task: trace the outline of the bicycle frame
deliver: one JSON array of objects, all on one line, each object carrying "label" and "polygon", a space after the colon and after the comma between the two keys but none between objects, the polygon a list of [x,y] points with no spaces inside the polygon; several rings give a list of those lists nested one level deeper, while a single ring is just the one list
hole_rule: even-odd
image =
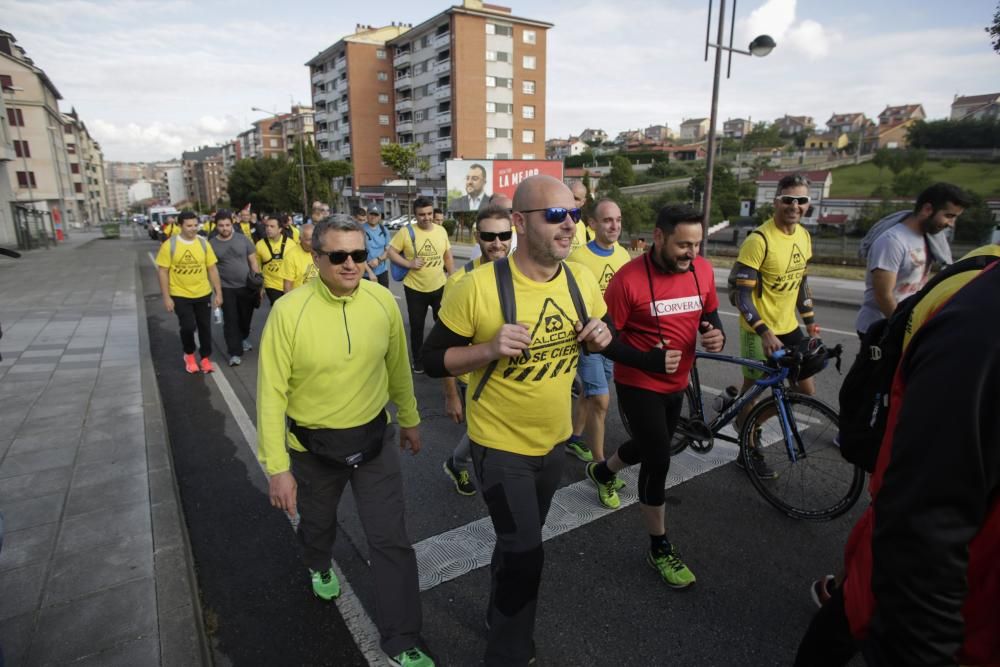
[{"label": "bicycle frame", "polygon": [[[789,458],[794,462],[804,454],[797,427],[789,417],[785,396],[784,382],[789,373],[789,368],[775,368],[755,360],[708,352],[696,352],[695,360],[690,373],[691,382],[690,387],[695,399],[691,402],[689,419],[697,419],[706,424],[713,436],[736,444],[740,444],[740,433],[735,438],[721,433],[721,429],[733,421],[746,405],[751,404],[769,388],[775,400]],[[710,422],[706,422],[704,401],[697,364],[699,358],[743,366],[765,373],[765,377],[754,381],[754,386],[729,404]],[[792,440],[797,444],[792,447]]]}]

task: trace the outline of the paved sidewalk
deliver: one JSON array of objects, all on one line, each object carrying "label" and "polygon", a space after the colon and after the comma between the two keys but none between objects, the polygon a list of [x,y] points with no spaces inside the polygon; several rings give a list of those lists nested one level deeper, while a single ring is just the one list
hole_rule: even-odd
[{"label": "paved sidewalk", "polygon": [[0,321],[5,335],[0,342],[0,504],[6,526],[0,561],[0,641],[8,666],[57,664],[200,665],[208,662],[185,525],[178,500],[159,397],[149,357],[144,303],[137,296],[138,269],[133,241],[102,240],[97,233],[78,232],[56,249],[31,251],[19,260],[0,259]]}]

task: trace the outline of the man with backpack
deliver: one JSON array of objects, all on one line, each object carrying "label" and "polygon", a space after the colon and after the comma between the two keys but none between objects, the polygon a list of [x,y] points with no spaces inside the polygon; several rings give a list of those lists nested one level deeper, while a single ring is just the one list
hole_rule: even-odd
[{"label": "man with backpack", "polygon": [[389,268],[387,247],[390,241],[390,233],[382,221],[380,209],[375,205],[371,205],[368,209],[364,227],[366,242],[366,248],[368,252],[368,264],[370,272],[381,285],[387,288],[389,287]]},{"label": "man with backpack", "polygon": [[514,195],[512,220],[522,241],[512,256],[485,264],[450,289],[436,325],[426,343],[423,361],[431,378],[471,373],[469,388],[475,388],[466,410],[474,471],[497,536],[491,570],[491,592],[486,621],[489,629],[485,665],[523,667],[535,658],[533,631],[543,563],[542,527],[561,476],[563,457],[559,446],[571,433],[571,388],[582,344],[591,352],[601,352],[612,339],[608,327],[598,319],[607,311],[595,278],[584,266],[565,264],[580,215],[569,189],[558,179],[540,174],[523,180]]},{"label": "man with backpack", "polygon": [[[214,251],[207,241],[198,235],[198,216],[192,211],[186,210],[179,213],[177,226],[180,232],[162,243],[156,258],[160,288],[166,310],[176,314],[179,322],[185,369],[188,373],[209,373],[215,371],[210,358],[212,352],[211,309],[223,306],[223,294]],[[194,336],[197,329],[201,363],[195,359],[196,344]]]},{"label": "man with backpack", "polygon": [[272,306],[284,293],[284,273],[283,266],[286,250],[296,243],[282,231],[277,215],[267,215],[264,221],[264,235],[255,245],[258,264],[264,277],[263,288]]},{"label": "man with backpack", "polygon": [[[1000,665],[1000,615],[996,614],[1000,591],[1000,410],[1000,309],[996,308],[1000,285],[1000,245],[976,250],[935,277],[921,292],[905,301],[887,324],[876,355],[865,354],[872,332],[867,336],[858,361],[886,359],[892,376],[887,416],[870,428],[878,438],[872,461],[871,504],[850,533],[845,551],[846,575],[813,619],[798,649],[796,667],[845,666],[859,650],[869,665]],[[841,390],[841,433],[846,446],[844,402],[853,400]],[[857,451],[844,454],[854,463]],[[850,411],[847,421],[860,422]]]},{"label": "man with backpack", "polygon": [[856,330],[861,338],[875,320],[891,317],[899,302],[920,290],[930,276],[930,266],[935,257],[931,249],[931,236],[943,238],[942,232],[947,228],[953,228],[957,219],[971,203],[969,196],[956,186],[948,183],[936,183],[921,192],[912,211],[887,228],[868,247],[865,294],[856,322]]}]

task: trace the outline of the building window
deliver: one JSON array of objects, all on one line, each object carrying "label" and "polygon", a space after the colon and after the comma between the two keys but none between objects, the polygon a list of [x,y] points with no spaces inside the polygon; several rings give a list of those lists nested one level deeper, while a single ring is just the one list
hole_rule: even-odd
[{"label": "building window", "polygon": [[27,140],[15,140],[13,141],[16,157],[23,158],[31,158],[30,148]]},{"label": "building window", "polygon": [[513,79],[509,78],[500,77],[496,77],[496,81],[497,87],[503,88],[512,89],[513,85]]},{"label": "building window", "polygon": [[525,55],[527,56],[523,56],[523,65],[524,69],[532,70],[536,69],[536,56],[529,56]]},{"label": "building window", "polygon": [[277,148],[278,146],[278,140],[274,138],[270,138],[272,139],[269,139],[269,146],[272,148]]},{"label": "building window", "polygon": [[382,104],[386,104],[389,102],[389,98],[388,94],[383,93],[379,93],[381,94],[378,94],[378,103]]},{"label": "building window", "polygon": [[8,123],[13,127],[19,126],[24,127],[24,121],[21,109],[7,108]]},{"label": "building window", "polygon": [[81,193],[83,192],[83,188],[82,183],[74,183],[74,189],[76,193]]},{"label": "building window", "polygon": [[420,48],[426,48],[430,46],[430,42],[431,38],[430,35],[424,35],[421,40],[420,43]]},{"label": "building window", "polygon": [[501,52],[497,52],[497,60],[500,62],[511,62],[511,54],[507,52],[499,51]]},{"label": "building window", "polygon": [[388,73],[384,71],[381,71],[377,72],[377,80],[382,81],[387,81],[388,79]]},{"label": "building window", "polygon": [[486,104],[486,112],[489,113],[495,113],[496,111],[496,103],[487,101]]},{"label": "building window", "polygon": [[535,106],[531,105],[522,105],[522,118],[527,119],[535,119]]},{"label": "building window", "polygon": [[72,143],[68,143],[67,145],[66,143],[66,150],[68,154],[76,154],[76,145]]},{"label": "building window", "polygon": [[4,75],[0,74],[0,88],[8,89],[14,87],[12,77],[9,75]]},{"label": "building window", "polygon": [[535,130],[522,130],[522,143],[529,144],[533,144],[535,140]]},{"label": "building window", "polygon": [[16,173],[18,185],[21,188],[37,187],[34,172],[17,171]]},{"label": "building window", "polygon": [[522,33],[522,39],[523,43],[528,44],[536,44],[536,32],[533,30],[524,30]]},{"label": "building window", "polygon": [[386,114],[380,114],[378,117],[378,121],[379,125],[385,126],[389,126],[389,116]]},{"label": "building window", "polygon": [[497,52],[488,50],[486,52],[486,60],[492,62],[497,60]]},{"label": "building window", "polygon": [[486,25],[486,34],[502,36],[513,36],[513,26],[496,24],[487,22]]},{"label": "building window", "polygon": [[496,128],[496,138],[511,138],[512,136],[513,130],[506,128]]},{"label": "building window", "polygon": [[496,138],[497,134],[496,133],[496,128],[487,127],[486,130],[486,138],[488,139],[492,139]]},{"label": "building window", "polygon": [[376,58],[379,59],[386,59],[386,50],[384,49],[376,49]]},{"label": "building window", "polygon": [[526,95],[535,95],[535,81],[525,80],[522,83],[522,93]]},{"label": "building window", "polygon": [[522,159],[527,160],[531,160],[535,159],[535,154],[531,153],[524,153],[526,154],[522,154]]},{"label": "building window", "polygon": [[380,145],[387,145],[391,142],[390,137],[389,137],[384,136],[380,137]]},{"label": "building window", "polygon": [[75,174],[79,174],[80,172],[80,167],[78,163],[71,163],[70,166],[71,173]]},{"label": "building window", "polygon": [[492,35],[496,34],[496,25],[492,23],[487,22],[485,25],[486,34]]},{"label": "building window", "polygon": [[486,76],[486,87],[496,87],[497,83],[497,81],[496,77],[490,76]]}]

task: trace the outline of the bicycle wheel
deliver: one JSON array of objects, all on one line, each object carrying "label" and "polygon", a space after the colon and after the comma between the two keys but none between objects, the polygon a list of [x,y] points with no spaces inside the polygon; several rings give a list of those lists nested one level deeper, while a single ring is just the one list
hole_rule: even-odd
[{"label": "bicycle wheel", "polygon": [[[691,441],[680,434],[682,427],[688,423],[689,408],[692,400],[691,395],[691,391],[690,387],[685,393],[682,405],[681,415],[678,422],[678,426],[672,438],[670,445],[670,455],[673,456],[684,450]],[[618,412],[621,421],[628,435],[632,437],[632,430],[625,412],[622,408],[620,400],[617,400]]]},{"label": "bicycle wheel", "polygon": [[845,513],[856,503],[864,488],[865,472],[842,458],[835,438],[839,431],[837,413],[829,406],[813,397],[787,392],[785,398],[790,424],[789,436],[797,453],[795,462],[789,456],[774,397],[760,402],[750,413],[740,435],[740,445],[755,441],[764,461],[778,476],[772,479],[763,479],[753,472],[752,449],[742,445],[740,455],[754,488],[771,504],[793,518],[815,521],[831,520]]}]

